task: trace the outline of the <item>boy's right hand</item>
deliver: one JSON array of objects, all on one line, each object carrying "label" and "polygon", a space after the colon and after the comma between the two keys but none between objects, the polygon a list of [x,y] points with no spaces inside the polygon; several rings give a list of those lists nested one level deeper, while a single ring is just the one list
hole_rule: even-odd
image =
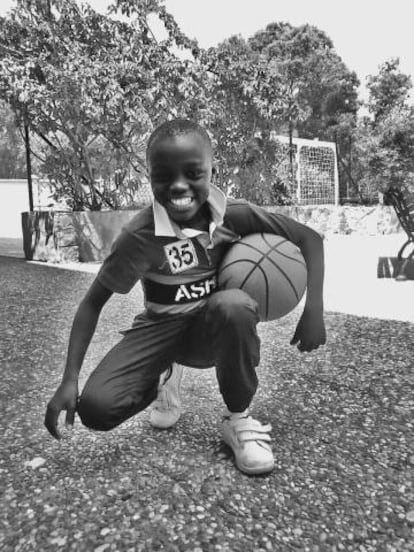
[{"label": "boy's right hand", "polygon": [[51,400],[48,402],[44,423],[51,435],[57,439],[61,439],[61,434],[58,429],[58,417],[63,410],[66,410],[66,426],[71,427],[73,426],[78,397],[78,382],[77,381],[62,381]]}]

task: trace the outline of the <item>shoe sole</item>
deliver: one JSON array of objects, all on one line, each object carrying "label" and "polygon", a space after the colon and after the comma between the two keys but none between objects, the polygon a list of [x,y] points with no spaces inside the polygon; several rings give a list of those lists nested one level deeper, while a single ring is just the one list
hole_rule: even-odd
[{"label": "shoe sole", "polygon": [[163,425],[157,424],[150,422],[151,427],[155,428],[153,429],[165,430],[169,429],[175,426],[177,422],[172,423],[174,424],[167,425]]},{"label": "shoe sole", "polygon": [[181,412],[180,414],[172,423],[164,424],[161,423],[159,424],[155,422],[151,419],[151,414],[150,417],[150,424],[153,428],[158,429],[168,429],[175,426],[179,420],[181,416]]},{"label": "shoe sole", "polygon": [[274,463],[275,465],[274,459],[269,463],[256,468],[249,467],[245,466],[238,460],[236,455],[230,443],[222,436],[224,442],[232,452],[233,454],[236,467],[242,472],[248,475],[260,475],[264,474],[269,473],[274,469]]},{"label": "shoe sole", "polygon": [[274,462],[259,468],[250,468],[243,466],[235,457],[235,463],[238,469],[242,472],[248,475],[263,475],[271,472],[274,468]]}]

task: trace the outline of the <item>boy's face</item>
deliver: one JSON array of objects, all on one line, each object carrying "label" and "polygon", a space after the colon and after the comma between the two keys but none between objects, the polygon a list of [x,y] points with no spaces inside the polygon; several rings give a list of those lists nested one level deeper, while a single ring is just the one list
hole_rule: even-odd
[{"label": "boy's face", "polygon": [[148,159],[151,184],[155,199],[166,209],[170,218],[179,223],[190,221],[198,212],[207,199],[209,194],[212,174],[212,155],[210,149],[201,136],[196,133],[189,133],[170,138],[163,138],[155,142],[149,153]]}]

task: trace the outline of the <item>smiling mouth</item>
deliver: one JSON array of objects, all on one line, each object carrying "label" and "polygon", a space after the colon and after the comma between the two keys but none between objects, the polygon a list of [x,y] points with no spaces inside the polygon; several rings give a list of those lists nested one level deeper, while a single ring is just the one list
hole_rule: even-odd
[{"label": "smiling mouth", "polygon": [[175,208],[180,209],[184,209],[188,207],[192,204],[194,198],[190,197],[182,197],[180,198],[171,198],[169,201]]}]

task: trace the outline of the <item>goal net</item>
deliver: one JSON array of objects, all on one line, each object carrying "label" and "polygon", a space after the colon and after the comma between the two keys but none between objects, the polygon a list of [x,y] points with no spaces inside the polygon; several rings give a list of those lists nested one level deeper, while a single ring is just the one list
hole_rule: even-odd
[{"label": "goal net", "polygon": [[[317,205],[330,204],[339,205],[339,185],[337,159],[335,143],[316,140],[303,139],[293,137],[292,165],[293,177],[295,189],[291,190],[292,195],[299,205]],[[289,138],[285,136],[277,136],[275,137],[282,145],[283,159],[279,167],[281,177],[288,182],[291,169]]]}]

